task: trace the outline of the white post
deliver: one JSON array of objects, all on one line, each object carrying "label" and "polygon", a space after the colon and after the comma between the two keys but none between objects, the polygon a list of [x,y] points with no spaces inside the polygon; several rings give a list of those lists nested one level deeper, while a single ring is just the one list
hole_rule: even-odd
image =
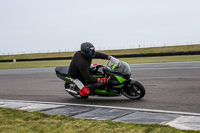
[{"label": "white post", "polygon": [[16,62],[16,59],[13,59],[13,62]]}]

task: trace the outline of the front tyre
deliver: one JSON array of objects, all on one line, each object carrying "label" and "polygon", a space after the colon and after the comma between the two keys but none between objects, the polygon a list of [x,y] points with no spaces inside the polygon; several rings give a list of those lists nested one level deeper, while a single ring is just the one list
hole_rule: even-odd
[{"label": "front tyre", "polygon": [[136,83],[127,85],[122,89],[121,93],[122,91],[122,94],[128,98],[135,100],[138,100],[144,97],[145,93],[145,89],[142,84],[137,81],[134,82]]}]

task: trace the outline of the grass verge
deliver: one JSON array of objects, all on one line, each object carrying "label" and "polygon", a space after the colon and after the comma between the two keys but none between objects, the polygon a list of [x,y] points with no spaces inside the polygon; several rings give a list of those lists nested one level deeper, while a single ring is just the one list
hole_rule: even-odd
[{"label": "grass verge", "polygon": [[150,125],[138,124],[109,121],[102,120],[102,121],[93,120],[81,119],[76,119],[74,118],[61,115],[50,115],[40,112],[36,111],[34,112],[30,112],[18,110],[7,108],[0,108],[0,132],[3,133],[15,133],[13,132],[19,133],[17,132],[24,133],[38,133],[42,132],[55,133],[55,132],[62,133],[66,132],[67,133],[85,132],[90,133],[117,133],[121,132],[126,133],[162,133],[199,133],[199,131],[183,130],[176,129],[168,126],[156,124]]},{"label": "grass verge", "polygon": [[[158,47],[144,48],[130,49],[112,50],[101,50],[100,52],[110,55],[114,55],[131,54],[139,54],[156,53],[160,53],[177,52],[183,52],[196,51],[200,51],[200,44],[195,44],[197,45],[190,45],[174,46]],[[55,53],[44,53],[28,54],[10,55],[0,55],[0,60],[4,60],[21,59],[26,59],[43,58],[61,57],[69,57],[73,56],[75,52],[59,52]]]},{"label": "grass verge", "polygon": [[[145,57],[127,58],[120,58],[120,60],[122,60],[130,64],[141,63],[148,63],[165,62],[175,62],[192,61],[200,61],[200,55],[186,55],[182,56],[172,56],[154,57]],[[0,63],[0,69],[7,69],[24,68],[30,68],[45,67],[49,67],[64,66],[68,66],[70,64],[71,60],[58,60],[56,61],[36,61],[18,62],[10,62]],[[95,59],[94,58],[93,63],[98,63],[103,65],[107,63],[108,62],[107,60]]]}]

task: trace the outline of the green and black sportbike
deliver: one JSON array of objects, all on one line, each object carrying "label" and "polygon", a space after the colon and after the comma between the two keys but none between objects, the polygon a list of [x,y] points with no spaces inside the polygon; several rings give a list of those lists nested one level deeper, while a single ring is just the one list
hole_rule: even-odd
[{"label": "green and black sportbike", "polygon": [[[120,96],[124,95],[128,98],[136,100],[143,98],[145,94],[145,89],[142,84],[132,78],[130,78],[131,76],[131,70],[129,65],[125,62],[119,60],[113,57],[112,57],[107,64],[108,65],[91,65],[90,70],[91,74],[95,77],[105,77],[109,78],[110,77],[111,82],[108,84],[101,85],[95,88],[94,93],[91,95],[88,96],[103,96],[106,97]],[[65,90],[71,95],[77,98],[81,98],[86,99],[89,97],[87,96],[80,96],[78,87],[74,84],[72,80],[68,74],[68,66],[63,66],[61,67],[56,67],[55,72],[56,70],[56,75],[60,78],[65,81]],[[85,85],[89,87],[91,85],[88,83],[82,83]]]}]

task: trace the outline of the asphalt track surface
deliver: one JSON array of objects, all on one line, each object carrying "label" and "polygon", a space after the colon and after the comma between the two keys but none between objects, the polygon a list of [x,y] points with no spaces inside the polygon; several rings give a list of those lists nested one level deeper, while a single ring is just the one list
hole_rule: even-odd
[{"label": "asphalt track surface", "polygon": [[64,81],[63,81],[56,77],[54,70],[55,68],[50,67],[48,68],[37,68],[15,69],[0,69],[0,99],[15,100],[41,101],[50,102],[76,103],[79,104],[101,105],[108,106],[127,107],[131,108],[152,109],[158,110],[177,111],[185,112],[200,113],[200,64],[199,60],[194,62],[189,62],[167,63],[154,63],[132,64],[130,65],[132,70],[132,77],[142,83],[146,89],[146,94],[144,98],[140,100],[130,100],[123,96],[119,97],[90,97],[87,100],[77,99],[71,96],[65,92],[64,87]]}]

